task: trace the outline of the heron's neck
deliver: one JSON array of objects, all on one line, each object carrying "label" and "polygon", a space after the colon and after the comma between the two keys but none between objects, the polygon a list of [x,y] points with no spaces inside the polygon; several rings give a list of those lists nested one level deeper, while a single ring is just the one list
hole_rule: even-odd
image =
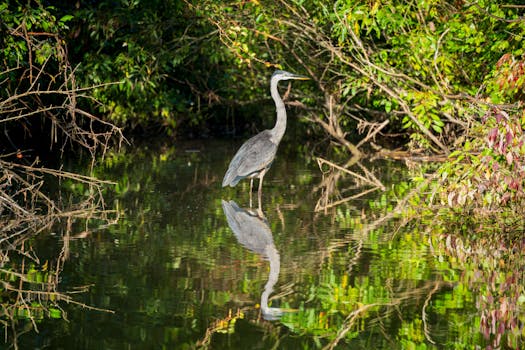
[{"label": "heron's neck", "polygon": [[285,106],[280,96],[277,88],[278,80],[272,79],[271,84],[271,95],[275,103],[277,114],[277,120],[275,125],[273,129],[273,135],[272,142],[279,143],[285,133],[286,127],[287,118],[286,113]]}]

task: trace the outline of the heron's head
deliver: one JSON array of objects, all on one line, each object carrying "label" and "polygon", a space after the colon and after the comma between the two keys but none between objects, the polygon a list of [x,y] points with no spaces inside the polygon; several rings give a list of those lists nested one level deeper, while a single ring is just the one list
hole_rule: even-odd
[{"label": "heron's head", "polygon": [[299,80],[309,80],[310,78],[306,76],[296,74],[281,70],[276,70],[273,74],[271,79],[274,80],[278,81],[283,80],[292,80],[290,79]]}]

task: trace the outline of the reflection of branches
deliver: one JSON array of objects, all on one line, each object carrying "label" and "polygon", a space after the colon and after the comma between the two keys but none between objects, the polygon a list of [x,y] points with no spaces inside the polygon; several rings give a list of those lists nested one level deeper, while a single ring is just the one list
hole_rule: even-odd
[{"label": "reflection of branches", "polygon": [[433,295],[439,288],[439,284],[437,282],[436,284],[432,290],[428,294],[422,309],[422,316],[423,328],[426,339],[432,344],[436,343],[431,339],[427,321],[426,313],[426,309]]},{"label": "reflection of branches", "polygon": [[[361,197],[373,191],[385,189],[384,185],[379,181],[375,175],[355,159],[348,162],[344,167],[322,158],[318,158],[318,162],[319,168],[323,171],[323,165],[328,165],[332,171],[323,173],[323,179],[320,185],[318,185],[315,191],[322,191],[315,208],[315,212],[323,211],[326,213],[327,209],[331,208],[354,199]],[[356,194],[335,200],[330,199],[338,195],[339,191],[337,184],[338,180],[345,174],[352,176],[356,184],[356,187],[369,186],[373,186],[370,188],[362,191]],[[357,165],[363,173],[361,174],[357,173],[348,169],[353,165]]]},{"label": "reflection of branches", "polygon": [[521,299],[525,292],[523,281],[525,276],[524,263],[525,241],[519,228],[515,232],[516,236],[507,237],[500,227],[496,227],[494,232],[487,232],[491,229],[485,225],[483,238],[465,237],[460,235],[446,234],[438,235],[435,239],[432,252],[440,257],[442,253],[452,257],[455,264],[451,267],[470,271],[461,275],[460,282],[472,291],[476,291],[475,305],[479,313],[479,331],[484,337],[488,344],[494,348],[504,347],[505,334],[507,338],[507,345],[522,340],[521,331],[523,327],[521,320],[523,312]]},{"label": "reflection of branches", "polygon": [[[429,301],[435,293],[436,291],[445,286],[450,285],[447,282],[436,281],[432,282],[427,282],[424,286],[417,288],[412,288],[394,297],[388,302],[383,303],[379,302],[363,305],[351,312],[346,318],[343,324],[340,328],[335,338],[327,345],[322,350],[334,349],[345,336],[355,325],[357,321],[369,311],[378,310],[385,307],[390,308],[395,307],[399,307],[404,301],[412,299],[428,292],[425,303],[422,310],[426,339],[433,344],[435,344],[430,338],[427,333],[428,332],[426,320],[425,311]],[[388,308],[383,315],[379,315],[372,321],[378,321],[385,317],[389,312]]]},{"label": "reflection of branches", "polygon": [[[0,221],[0,282],[4,295],[0,311],[0,322],[12,333],[11,342],[16,349],[18,337],[32,328],[38,332],[37,321],[45,317],[57,317],[66,318],[66,314],[59,303],[74,304],[91,310],[108,311],[78,302],[71,296],[86,289],[70,292],[59,292],[60,274],[69,254],[69,244],[73,222],[81,219],[86,220],[86,230],[90,230],[87,223],[92,219],[110,224],[116,220],[114,211],[104,209],[101,186],[107,183],[96,179],[66,172],[11,164],[0,160],[0,176],[4,179],[0,184],[0,202],[2,210],[7,212]],[[91,190],[91,195],[73,206],[64,208],[43,192],[43,174],[52,174],[63,179],[75,180],[88,185]],[[40,260],[30,243],[33,237],[63,221],[67,223],[63,239],[63,246],[54,264],[50,259],[42,265]],[[20,320],[29,320],[32,327],[20,332],[16,329]]]},{"label": "reflection of branches", "polygon": [[[433,178],[429,178],[411,191],[401,200],[397,204],[393,209],[384,215],[373,221],[362,225],[362,227],[357,231],[347,234],[341,238],[332,241],[324,248],[320,251],[321,260],[323,260],[335,251],[344,248],[353,242],[357,242],[354,252],[353,258],[349,261],[348,270],[350,272],[359,259],[362,249],[363,241],[370,232],[391,220],[399,216],[404,210],[407,205],[407,202],[415,195],[419,194],[422,188],[427,185]],[[411,218],[403,218],[401,224],[398,226],[403,226]],[[396,231],[390,235],[385,235],[385,240],[392,239]]]},{"label": "reflection of branches", "polygon": [[244,309],[237,309],[236,313],[233,316],[231,308],[227,316],[222,319],[218,320],[206,329],[206,332],[204,338],[200,340],[196,343],[197,348],[206,348],[210,345],[212,334],[219,332],[231,332],[234,326],[237,319],[242,319],[244,316]]},{"label": "reflection of branches", "polygon": [[339,331],[335,339],[322,349],[333,349],[339,342],[351,329],[354,325],[360,315],[370,309],[381,306],[388,305],[392,304],[385,304],[373,303],[371,304],[363,305],[349,314],[345,320],[343,325]]},{"label": "reflection of branches", "polygon": [[[431,339],[427,319],[427,308],[432,298],[438,290],[445,286],[450,286],[448,282],[437,281],[427,282],[422,286],[416,287],[413,285],[402,286],[405,282],[410,283],[410,281],[400,281],[401,285],[396,286],[395,290],[390,288],[391,297],[386,302],[378,302],[370,304],[362,305],[348,314],[343,324],[340,328],[336,336],[324,349],[331,349],[335,348],[348,332],[352,330],[360,319],[364,318],[371,311],[377,312],[377,317],[373,317],[370,322],[379,322],[397,309],[399,317],[401,317],[401,313],[399,309],[403,302],[409,302],[426,294],[424,303],[421,310],[421,317],[425,336],[430,343],[436,343]],[[370,222],[359,225],[359,229],[352,232],[341,238],[333,240],[323,249],[319,255],[322,260],[336,251],[345,250],[351,243],[353,255],[348,258],[348,268],[347,273],[350,273],[362,258],[362,251],[368,235],[371,231],[376,229],[389,221],[400,217],[407,205],[407,202],[415,195],[420,194],[421,188],[427,185],[433,178],[429,178],[404,196],[391,211],[376,219]],[[357,174],[352,175],[359,175],[358,179],[365,180],[367,184],[376,184],[372,179],[374,177],[367,177]],[[385,240],[392,239],[395,233],[389,235],[384,235]],[[335,176],[336,180],[341,175],[342,169],[335,168],[340,173]],[[399,225],[404,225],[408,219],[404,218]],[[377,187],[381,182],[377,182]]]},{"label": "reflection of branches", "polygon": [[[102,186],[112,183],[83,175],[41,167],[28,166],[4,161],[0,159],[0,211],[5,211],[10,220],[5,220],[0,229],[0,244],[8,240],[17,245],[15,238],[28,231],[36,234],[50,227],[58,219],[62,217],[80,217],[87,218],[103,213],[108,214],[113,212],[104,210],[104,202],[102,194]],[[90,190],[90,196],[83,202],[78,203],[76,208],[61,209],[55,200],[47,195],[42,188],[44,184],[43,175],[51,175],[57,178],[70,180],[87,185]],[[103,208],[101,210],[95,207]]]},{"label": "reflection of branches", "polygon": [[[33,229],[37,227],[38,223],[46,223],[45,227],[52,225],[53,220],[48,217],[48,222],[36,219],[35,227],[29,226],[30,230],[20,232],[14,237],[5,237],[0,244],[0,282],[3,294],[0,312],[0,323],[4,325],[5,329],[11,332],[9,339],[13,348],[18,349],[18,337],[32,329],[38,332],[37,322],[45,317],[60,318],[67,319],[66,311],[61,307],[61,303],[73,304],[89,310],[108,312],[114,311],[95,307],[76,301],[72,295],[88,291],[86,286],[70,292],[63,292],[59,291],[60,274],[69,255],[69,237],[72,229],[71,225],[74,215],[67,216],[68,225],[63,236],[63,246],[55,262],[51,259],[42,264],[36,253],[31,246],[31,238],[34,237]],[[24,320],[28,320],[31,327],[26,326],[21,333],[18,329],[18,323]],[[62,213],[60,217],[65,218],[67,213]],[[8,333],[6,332],[6,343],[8,340]]]}]

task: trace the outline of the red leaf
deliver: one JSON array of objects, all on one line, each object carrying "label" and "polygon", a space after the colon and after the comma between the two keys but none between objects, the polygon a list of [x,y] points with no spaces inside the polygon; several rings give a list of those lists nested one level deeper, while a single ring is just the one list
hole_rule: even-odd
[{"label": "red leaf", "polygon": [[504,205],[508,202],[511,196],[509,192],[507,192],[502,196],[501,201],[501,203]]},{"label": "red leaf", "polygon": [[513,136],[511,132],[509,131],[508,131],[505,136],[506,137],[506,141],[508,145],[512,144]]},{"label": "red leaf", "polygon": [[507,63],[512,60],[512,54],[508,53],[502,55],[496,64],[496,67],[499,68],[506,63]]},{"label": "red leaf", "polygon": [[513,153],[509,151],[508,153],[507,151],[506,158],[508,165],[511,165],[513,162],[514,156],[513,158]]},{"label": "red leaf", "polygon": [[495,142],[497,138],[498,132],[498,128],[494,128],[489,131],[488,136],[489,146],[492,146]]}]

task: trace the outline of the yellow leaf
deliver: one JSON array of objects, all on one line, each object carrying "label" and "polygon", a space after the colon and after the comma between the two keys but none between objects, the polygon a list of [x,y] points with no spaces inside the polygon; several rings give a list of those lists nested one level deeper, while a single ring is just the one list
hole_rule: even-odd
[{"label": "yellow leaf", "polygon": [[379,7],[379,1],[376,1],[373,5],[370,11],[370,14],[374,15],[377,11]]}]

